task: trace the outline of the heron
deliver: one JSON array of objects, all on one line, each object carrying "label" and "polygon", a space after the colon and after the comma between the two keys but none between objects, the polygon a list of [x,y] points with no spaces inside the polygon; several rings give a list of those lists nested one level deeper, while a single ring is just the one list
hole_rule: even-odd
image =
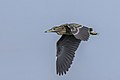
[{"label": "heron", "polygon": [[62,35],[60,39],[57,41],[56,45],[57,49],[56,54],[57,59],[56,60],[56,73],[60,76],[67,73],[68,70],[69,72],[69,67],[70,69],[72,63],[75,56],[75,52],[79,46],[80,42],[83,41],[88,41],[90,35],[97,35],[98,33],[93,31],[93,28],[84,26],[80,24],[74,23],[70,23],[68,24],[64,24],[57,26],[54,27],[44,32],[46,33],[50,32],[54,32],[58,34],[58,35]]}]

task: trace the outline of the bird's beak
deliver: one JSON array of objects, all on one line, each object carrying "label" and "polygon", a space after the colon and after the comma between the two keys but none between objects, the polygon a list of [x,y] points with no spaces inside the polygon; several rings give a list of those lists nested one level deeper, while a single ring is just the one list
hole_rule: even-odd
[{"label": "bird's beak", "polygon": [[50,30],[45,31],[45,33],[52,32],[57,32],[53,29],[48,29]]}]

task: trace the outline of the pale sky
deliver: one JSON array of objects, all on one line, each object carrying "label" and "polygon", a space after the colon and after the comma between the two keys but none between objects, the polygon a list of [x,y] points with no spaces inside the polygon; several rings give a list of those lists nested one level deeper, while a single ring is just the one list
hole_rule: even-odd
[{"label": "pale sky", "polygon": [[[0,0],[0,80],[120,80],[120,42],[119,44],[120,38],[119,33],[120,27],[120,0],[18,0],[20,1],[14,0]],[[59,77],[56,73],[55,63],[56,57],[56,42],[61,37],[56,34],[45,34],[44,31],[56,25],[67,23],[73,23],[73,22],[85,25],[93,28],[95,31],[101,33],[97,36],[91,36],[88,42],[82,42],[76,52],[74,60],[72,65],[69,71],[65,76]]]}]

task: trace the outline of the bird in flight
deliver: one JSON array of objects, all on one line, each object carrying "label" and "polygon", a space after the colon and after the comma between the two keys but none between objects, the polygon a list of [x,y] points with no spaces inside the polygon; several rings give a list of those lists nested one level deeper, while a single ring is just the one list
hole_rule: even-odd
[{"label": "bird in flight", "polygon": [[58,40],[56,45],[57,49],[56,58],[57,56],[56,65],[56,72],[59,76],[65,74],[66,74],[66,73],[69,69],[72,63],[73,59],[75,55],[75,51],[76,51],[81,41],[86,41],[88,40],[90,35],[96,35],[99,33],[94,32],[93,29],[79,24],[73,23],[69,23],[71,24],[64,24],[57,26],[54,27],[46,31],[45,32],[45,33],[50,32],[54,32],[58,34],[58,35],[62,35],[60,39]]}]

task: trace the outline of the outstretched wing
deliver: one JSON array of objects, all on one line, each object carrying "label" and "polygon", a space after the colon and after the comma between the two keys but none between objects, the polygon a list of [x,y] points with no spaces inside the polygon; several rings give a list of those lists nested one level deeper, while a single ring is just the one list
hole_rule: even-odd
[{"label": "outstretched wing", "polygon": [[70,28],[72,33],[75,37],[76,38],[81,40],[86,41],[88,40],[90,35],[89,32],[89,28],[84,26],[82,27],[76,27]]},{"label": "outstretched wing", "polygon": [[67,72],[68,70],[70,67],[70,66],[72,63],[74,56],[75,52],[77,49],[79,45],[79,43],[82,41],[79,39],[77,39],[73,36],[75,35],[62,35],[62,37],[58,40],[57,45],[57,53],[56,57],[57,55],[56,66],[56,70],[57,74],[61,75],[66,74],[66,70]]}]

